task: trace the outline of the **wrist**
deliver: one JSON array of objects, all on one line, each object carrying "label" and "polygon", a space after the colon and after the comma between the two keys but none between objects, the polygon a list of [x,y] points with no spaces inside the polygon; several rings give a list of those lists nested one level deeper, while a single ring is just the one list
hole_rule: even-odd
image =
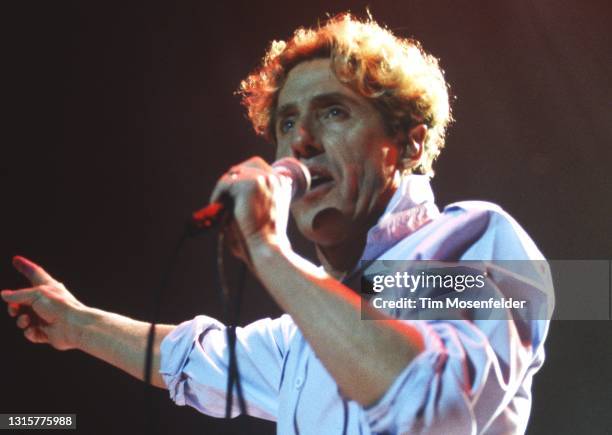
[{"label": "wrist", "polygon": [[275,237],[270,237],[261,240],[253,241],[249,244],[250,264],[252,270],[260,279],[265,275],[270,273],[274,274],[278,272],[279,262],[281,259],[290,257],[291,247],[288,240],[280,240]]},{"label": "wrist", "polygon": [[289,240],[286,235],[270,234],[262,234],[258,233],[248,238],[246,242],[251,256],[268,256],[272,254],[285,253],[291,251],[291,245]]},{"label": "wrist", "polygon": [[93,326],[100,318],[99,310],[82,305],[72,309],[67,318],[68,323],[67,334],[67,340],[71,348],[72,348],[84,351],[87,340],[87,330]]}]

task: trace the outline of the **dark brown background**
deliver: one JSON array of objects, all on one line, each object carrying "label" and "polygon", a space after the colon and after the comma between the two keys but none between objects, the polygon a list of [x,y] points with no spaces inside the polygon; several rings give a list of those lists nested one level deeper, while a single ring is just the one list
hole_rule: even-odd
[{"label": "dark brown background", "polygon": [[[233,92],[247,72],[255,67],[270,38],[286,38],[297,25],[310,25],[332,13],[349,9],[363,16],[366,2],[220,2],[112,3],[41,1],[1,7],[4,118],[1,167],[3,193],[0,233],[0,287],[13,288],[26,284],[10,267],[10,256],[18,253],[33,258],[66,283],[84,303],[140,318],[149,313],[150,299],[186,215],[206,201],[215,180],[229,165],[255,154],[271,157],[273,151],[252,133]],[[484,199],[499,203],[525,227],[546,255],[553,259],[611,259],[611,122],[610,6],[608,1],[529,0],[501,1],[370,1],[373,16],[401,35],[415,37],[441,59],[456,99],[454,106],[456,121],[450,132],[447,148],[438,162],[434,184],[439,206],[459,199]],[[77,412],[79,433],[141,433],[146,414],[141,383],[79,352],[59,352],[26,343],[8,316],[0,316],[2,347],[0,412]],[[533,410],[528,434],[608,434],[612,425],[612,322],[555,322],[547,343],[548,360],[535,380]],[[219,316],[212,237],[203,237],[185,247],[170,290],[163,298],[162,321],[177,322],[203,312]],[[273,425],[243,418],[229,423],[203,416],[191,409],[175,407],[161,389],[155,397],[161,433],[273,433]],[[243,322],[279,312],[260,288],[247,294]],[[589,297],[589,288],[579,288],[575,297]]]}]

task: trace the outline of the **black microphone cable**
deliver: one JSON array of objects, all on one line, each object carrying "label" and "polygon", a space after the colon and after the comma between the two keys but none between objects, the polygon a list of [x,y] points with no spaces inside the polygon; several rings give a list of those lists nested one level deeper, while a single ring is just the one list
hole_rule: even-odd
[{"label": "black microphone cable", "polygon": [[[225,234],[224,229],[229,224],[230,218],[227,213],[222,222],[222,227],[218,233],[217,244],[217,263],[218,275],[221,292],[222,303],[224,312],[224,322],[226,326],[226,334],[228,345],[229,360],[228,375],[226,391],[226,399],[225,418],[230,419],[233,407],[233,399],[234,385],[236,388],[239,408],[242,415],[247,415],[247,408],[243,394],[236,353],[236,327],[239,318],[246,275],[246,265],[242,262],[239,263],[238,284],[234,299],[227,277],[224,259],[225,255]],[[246,248],[243,244],[242,249],[246,254]]]},{"label": "black microphone cable", "polygon": [[[226,274],[226,270],[224,262],[225,244],[224,229],[231,220],[231,213],[226,212],[220,221],[221,225],[218,233],[216,250],[217,254],[217,273],[226,328],[229,355],[228,378],[226,397],[226,418],[230,419],[233,406],[233,391],[235,385],[241,414],[247,415],[247,407],[243,395],[235,349],[236,343],[236,325],[238,321],[244,284],[246,275],[246,267],[242,261],[239,265],[239,282],[236,297],[232,299],[232,293]],[[154,292],[145,356],[144,375],[146,406],[150,411],[150,417],[148,421],[148,433],[153,434],[158,433],[158,427],[155,416],[153,394],[154,387],[151,382],[156,326],[160,312],[162,294],[166,291],[178,261],[179,254],[187,240],[204,233],[217,226],[195,227],[191,219],[175,245],[161,279],[160,284]],[[228,199],[228,206],[225,210],[232,210],[231,199]]]}]

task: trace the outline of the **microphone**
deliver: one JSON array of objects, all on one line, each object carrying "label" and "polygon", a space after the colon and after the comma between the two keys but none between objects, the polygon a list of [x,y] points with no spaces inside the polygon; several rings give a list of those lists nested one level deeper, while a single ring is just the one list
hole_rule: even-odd
[{"label": "microphone", "polygon": [[[310,189],[311,177],[310,173],[307,167],[294,158],[290,157],[286,157],[276,161],[271,165],[275,174],[291,184],[291,199],[295,199],[300,197]],[[189,230],[191,234],[196,234],[201,231],[214,227],[228,211],[231,212],[233,202],[231,197],[226,196],[219,202],[212,203],[193,213],[188,224]]]}]

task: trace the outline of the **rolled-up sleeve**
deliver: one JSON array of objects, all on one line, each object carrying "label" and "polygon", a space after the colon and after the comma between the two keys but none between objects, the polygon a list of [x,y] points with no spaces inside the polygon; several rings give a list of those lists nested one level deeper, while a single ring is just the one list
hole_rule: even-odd
[{"label": "rolled-up sleeve", "polygon": [[[495,419],[508,417],[503,414],[510,403],[520,391],[529,371],[537,369],[533,364],[532,346],[520,340],[513,321],[486,320],[474,323],[467,321],[405,321],[419,330],[424,339],[426,349],[403,370],[380,400],[365,411],[372,433],[457,434],[482,433],[494,425]],[[506,422],[500,421],[498,426],[507,424],[516,429],[523,425],[516,421]]]},{"label": "rolled-up sleeve", "polygon": [[[225,327],[222,323],[208,316],[198,316],[192,320],[180,324],[162,341],[160,373],[169,389],[171,399],[178,405],[189,405],[206,414],[216,417],[224,417],[228,369],[228,350]],[[243,328],[236,328],[236,352],[241,380],[241,384],[249,415],[270,420],[276,420],[280,379],[283,361],[295,327],[290,317],[285,315],[277,319],[262,319]],[[238,407],[236,402],[233,416],[238,415]]]}]

